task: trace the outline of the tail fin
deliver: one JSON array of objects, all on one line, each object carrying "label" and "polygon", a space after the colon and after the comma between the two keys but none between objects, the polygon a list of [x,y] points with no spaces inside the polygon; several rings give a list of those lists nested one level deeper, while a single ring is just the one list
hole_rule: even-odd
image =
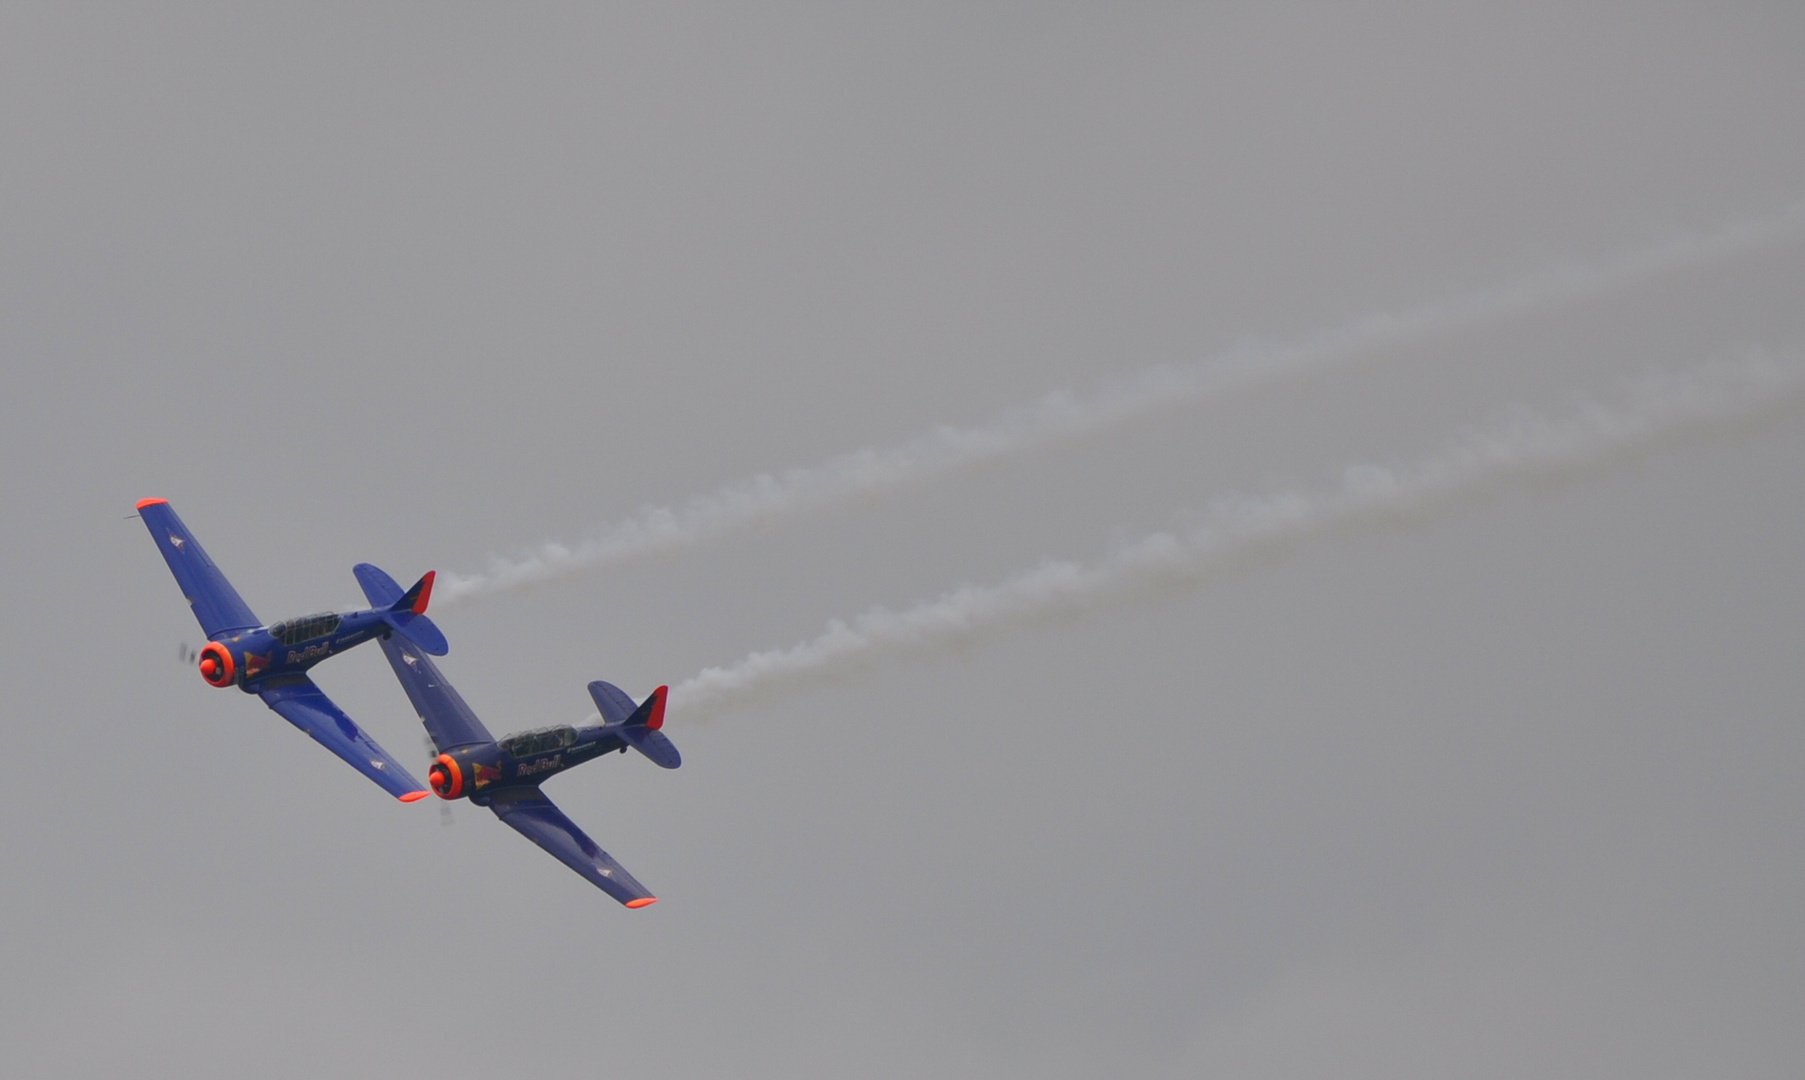
[{"label": "tail fin", "polygon": [[448,653],[448,643],[434,623],[424,615],[436,575],[436,571],[429,571],[409,589],[403,592],[393,578],[371,563],[356,564],[353,571],[373,608],[385,611],[385,622],[430,655],[439,656]]},{"label": "tail fin", "polygon": [[437,571],[428,571],[391,606],[390,610],[397,613],[409,611],[416,615],[423,615],[428,605]]},{"label": "tail fin", "polygon": [[668,686],[660,685],[635,711],[625,722],[627,727],[641,727],[653,731],[661,729],[663,723]]},{"label": "tail fin", "polygon": [[663,724],[668,687],[660,686],[642,703],[635,706],[629,696],[611,684],[599,680],[589,684],[589,689],[604,719],[613,732],[661,767],[673,769],[681,765],[681,756],[674,744],[660,730]]}]

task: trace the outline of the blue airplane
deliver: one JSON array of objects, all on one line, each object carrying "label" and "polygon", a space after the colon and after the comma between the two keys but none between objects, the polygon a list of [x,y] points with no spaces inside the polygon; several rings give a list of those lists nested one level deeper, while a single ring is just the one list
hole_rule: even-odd
[{"label": "blue airplane", "polygon": [[[666,769],[678,768],[682,758],[662,731],[667,687],[660,686],[639,705],[617,687],[600,680],[588,685],[603,721],[600,725],[547,727],[495,739],[420,647],[399,635],[382,639],[379,643],[438,751],[428,776],[433,790],[444,800],[466,798],[493,811],[500,819],[630,909],[653,904],[657,898],[557,808],[538,786],[551,776],[602,755],[632,747]],[[404,595],[398,584],[374,567],[361,566],[358,576],[373,607],[380,610]]]},{"label": "blue airplane", "polygon": [[[265,626],[250,610],[165,499],[149,498],[135,504],[209,641],[198,653],[198,667],[207,684],[221,688],[233,686],[258,695],[271,708],[403,803],[425,798],[427,790],[327,697],[306,673],[321,661],[371,639],[399,635],[424,652],[442,656],[449,650],[443,635],[425,615],[435,575],[430,571],[404,593],[398,589],[388,604],[368,610],[318,614]],[[353,574],[392,583],[388,575],[368,564],[359,564]]]}]

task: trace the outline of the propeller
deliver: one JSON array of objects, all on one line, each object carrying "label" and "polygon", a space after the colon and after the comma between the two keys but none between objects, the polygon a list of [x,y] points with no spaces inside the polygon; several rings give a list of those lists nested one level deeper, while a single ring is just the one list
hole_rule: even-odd
[{"label": "propeller", "polygon": [[[439,799],[440,814],[442,827],[451,827],[454,823],[450,802],[444,799]],[[430,759],[436,761],[439,751],[429,734],[423,734],[422,739],[424,747]]]}]

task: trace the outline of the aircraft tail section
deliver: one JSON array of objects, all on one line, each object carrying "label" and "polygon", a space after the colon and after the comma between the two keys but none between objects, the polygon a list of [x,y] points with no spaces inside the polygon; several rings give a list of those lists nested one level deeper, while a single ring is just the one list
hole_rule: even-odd
[{"label": "aircraft tail section", "polygon": [[437,572],[429,571],[410,588],[404,591],[392,577],[373,564],[359,563],[352,570],[373,608],[385,611],[385,621],[399,633],[430,655],[441,656],[448,652],[448,643],[442,633],[425,613]]},{"label": "aircraft tail section", "polygon": [[437,571],[429,571],[390,606],[390,610],[396,613],[409,612],[421,616],[426,611]]},{"label": "aircraft tail section", "polygon": [[635,705],[630,697],[612,684],[599,680],[589,684],[589,690],[607,724],[626,742],[662,768],[673,769],[681,765],[681,754],[662,730],[668,686],[660,686],[642,703]]},{"label": "aircraft tail section", "polygon": [[639,727],[652,731],[658,731],[663,724],[668,686],[660,685],[634,712],[624,723],[629,728]]}]

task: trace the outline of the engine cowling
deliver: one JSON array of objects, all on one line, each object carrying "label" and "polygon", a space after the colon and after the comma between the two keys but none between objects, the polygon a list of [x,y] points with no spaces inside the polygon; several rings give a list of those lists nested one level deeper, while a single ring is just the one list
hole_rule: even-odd
[{"label": "engine cowling", "polygon": [[481,804],[494,786],[505,783],[512,778],[512,771],[504,756],[494,744],[462,747],[437,755],[428,772],[429,785],[439,797],[449,800],[470,797]]},{"label": "engine cowling", "polygon": [[428,773],[429,783],[435,793],[442,799],[453,800],[460,798],[467,794],[464,769],[457,759],[448,754],[440,754],[434,761]]},{"label": "engine cowling", "polygon": [[236,662],[230,650],[218,641],[211,641],[200,650],[198,666],[204,680],[210,685],[221,688],[232,686],[238,674]]}]

